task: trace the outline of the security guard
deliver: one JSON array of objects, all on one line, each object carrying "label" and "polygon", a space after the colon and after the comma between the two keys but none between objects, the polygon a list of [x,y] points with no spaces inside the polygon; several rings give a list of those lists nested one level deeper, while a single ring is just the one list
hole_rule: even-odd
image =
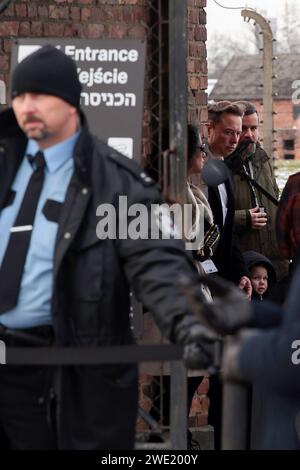
[{"label": "security guard", "polygon": [[[129,282],[137,296],[154,316],[165,336],[185,346],[186,364],[204,368],[212,359],[199,343],[204,330],[190,310],[188,301],[178,287],[179,277],[194,278],[193,262],[185,252],[183,243],[177,239],[127,239],[101,236],[97,227],[97,209],[102,203],[117,207],[118,196],[127,196],[128,206],[139,202],[149,208],[152,203],[162,203],[158,187],[137,165],[90,134],[85,118],[79,106],[81,87],[74,62],[61,51],[48,44],[26,58],[15,68],[12,79],[12,108],[0,114],[0,339],[13,346],[53,344],[63,346],[127,345],[133,342],[129,322]],[[100,449],[133,448],[137,408],[137,370],[134,364],[125,365],[71,366],[63,367],[56,388],[59,393],[59,407],[56,412],[58,436],[50,425],[53,406],[52,371],[44,368],[4,366],[0,371],[0,434],[4,435],[10,448],[17,449]],[[121,213],[117,218],[117,226],[123,218]]]}]

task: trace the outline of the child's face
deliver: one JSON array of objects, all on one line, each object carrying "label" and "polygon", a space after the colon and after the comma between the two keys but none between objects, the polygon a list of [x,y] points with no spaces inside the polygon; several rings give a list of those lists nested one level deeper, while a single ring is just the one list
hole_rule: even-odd
[{"label": "child's face", "polygon": [[257,294],[262,295],[265,293],[268,288],[268,273],[266,268],[262,266],[256,266],[251,269],[251,282],[253,289]]}]

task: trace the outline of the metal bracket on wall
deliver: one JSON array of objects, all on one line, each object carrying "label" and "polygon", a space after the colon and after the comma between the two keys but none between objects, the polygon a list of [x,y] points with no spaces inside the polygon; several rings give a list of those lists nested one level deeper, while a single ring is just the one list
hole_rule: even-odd
[{"label": "metal bracket on wall", "polygon": [[0,14],[7,8],[12,1],[13,0],[4,0],[0,1]]}]

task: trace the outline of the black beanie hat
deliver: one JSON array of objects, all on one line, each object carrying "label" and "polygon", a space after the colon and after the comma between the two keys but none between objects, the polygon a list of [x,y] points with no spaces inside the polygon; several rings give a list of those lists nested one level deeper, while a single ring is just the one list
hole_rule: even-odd
[{"label": "black beanie hat", "polygon": [[46,45],[28,56],[17,65],[12,74],[11,91],[12,99],[21,94],[27,92],[47,94],[57,96],[77,108],[79,107],[80,101],[81,85],[79,81],[76,66],[74,61],[64,53],[52,45]]}]

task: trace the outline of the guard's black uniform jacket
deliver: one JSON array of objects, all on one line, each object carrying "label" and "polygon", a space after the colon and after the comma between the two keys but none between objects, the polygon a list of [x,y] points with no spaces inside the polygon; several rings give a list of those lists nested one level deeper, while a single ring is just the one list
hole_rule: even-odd
[{"label": "guard's black uniform jacket", "polygon": [[[59,224],[54,257],[54,285],[52,295],[52,315],[56,341],[59,346],[84,345],[122,345],[133,343],[129,322],[129,282],[136,295],[153,314],[164,334],[172,339],[173,321],[189,311],[188,303],[178,287],[177,281],[180,275],[192,276],[195,272],[192,261],[185,251],[183,243],[179,240],[100,240],[95,233],[99,219],[96,215],[97,207],[102,203],[118,204],[118,195],[127,195],[129,204],[162,202],[159,191],[155,183],[147,177],[136,163],[123,156],[90,134],[82,115],[82,131],[74,151],[75,168],[59,218]],[[130,448],[133,444],[137,405],[137,374],[136,365],[126,365],[62,367],[59,426],[60,434],[60,447],[68,449],[97,449]],[[27,140],[18,126],[11,110],[7,110],[0,114],[0,210],[7,205],[11,185],[23,157]]]}]

